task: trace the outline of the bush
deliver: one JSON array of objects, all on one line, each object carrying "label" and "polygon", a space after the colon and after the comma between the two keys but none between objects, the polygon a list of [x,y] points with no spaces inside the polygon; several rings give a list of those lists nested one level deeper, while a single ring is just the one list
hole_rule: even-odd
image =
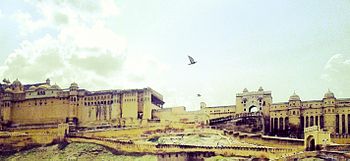
[{"label": "bush", "polygon": [[62,150],[68,145],[70,144],[65,140],[63,141],[58,144],[58,149],[61,150]]}]

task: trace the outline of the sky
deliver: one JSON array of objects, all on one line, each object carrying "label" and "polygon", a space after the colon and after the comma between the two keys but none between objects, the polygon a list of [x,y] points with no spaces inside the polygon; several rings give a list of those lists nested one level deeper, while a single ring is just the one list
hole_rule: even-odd
[{"label": "sky", "polygon": [[[329,89],[339,98],[350,98],[350,1],[344,0],[305,1],[301,0],[290,1],[284,0],[267,1],[255,0],[179,0],[119,1],[107,0],[101,1],[89,0],[81,1],[57,0],[41,1],[19,0],[1,0],[0,5],[0,75],[13,81],[17,78],[23,83],[43,82],[46,78],[50,78],[52,83],[56,83],[62,88],[66,88],[73,82],[79,83],[80,88],[91,90],[114,89],[128,89],[150,87],[162,94],[165,102],[165,107],[186,106],[188,110],[198,110],[200,102],[206,102],[207,106],[230,105],[235,104],[235,95],[246,88],[250,91],[255,91],[261,86],[268,91],[272,91],[273,102],[285,102],[294,91],[304,100],[322,99],[323,95]],[[189,61],[186,55],[191,55],[198,63],[188,66]]]}]

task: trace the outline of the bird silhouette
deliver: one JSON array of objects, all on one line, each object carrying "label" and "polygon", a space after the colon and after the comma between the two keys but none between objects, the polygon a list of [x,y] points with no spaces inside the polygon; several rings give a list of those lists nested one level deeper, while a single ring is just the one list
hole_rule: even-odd
[{"label": "bird silhouette", "polygon": [[201,94],[197,94],[197,97],[201,97]]},{"label": "bird silhouette", "polygon": [[187,65],[192,65],[196,63],[197,63],[192,57],[188,55],[189,61],[190,59],[190,64]]}]

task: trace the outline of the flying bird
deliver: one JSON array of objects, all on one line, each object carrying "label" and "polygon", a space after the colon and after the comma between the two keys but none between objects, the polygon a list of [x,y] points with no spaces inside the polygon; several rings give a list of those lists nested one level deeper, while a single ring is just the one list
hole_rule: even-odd
[{"label": "flying bird", "polygon": [[188,55],[189,61],[190,59],[190,64],[187,65],[192,65],[196,63],[196,62],[192,57]]},{"label": "flying bird", "polygon": [[197,94],[198,97],[201,97],[201,94]]}]

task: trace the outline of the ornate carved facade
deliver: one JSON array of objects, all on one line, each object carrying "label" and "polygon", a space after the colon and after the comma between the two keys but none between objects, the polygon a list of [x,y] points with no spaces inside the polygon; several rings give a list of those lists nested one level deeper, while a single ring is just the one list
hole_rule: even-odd
[{"label": "ornate carved facade", "polygon": [[264,91],[261,87],[256,91],[252,91],[250,92],[246,89],[236,95],[236,105],[207,107],[201,107],[201,111],[208,114],[212,119],[245,113],[258,112],[262,113],[262,115],[264,122],[264,134],[283,136],[296,137],[303,138],[303,130],[308,127],[318,125],[322,130],[326,130],[333,134],[350,134],[350,98],[336,98],[332,92],[328,90],[320,100],[316,100],[302,101],[298,95],[294,93],[289,99],[288,102],[273,103],[271,93],[271,91]]}]

